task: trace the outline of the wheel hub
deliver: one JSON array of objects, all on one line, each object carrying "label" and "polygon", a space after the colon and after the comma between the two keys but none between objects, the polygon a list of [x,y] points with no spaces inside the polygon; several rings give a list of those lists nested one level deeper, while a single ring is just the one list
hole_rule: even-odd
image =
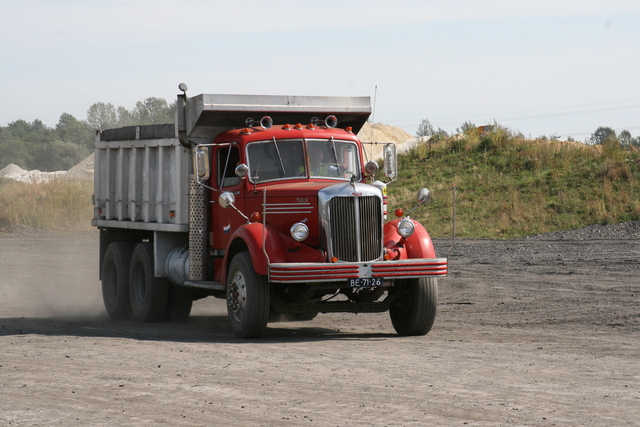
[{"label": "wheel hub", "polygon": [[229,285],[228,298],[228,304],[231,311],[237,320],[241,320],[245,315],[247,295],[245,278],[241,272],[237,272]]}]

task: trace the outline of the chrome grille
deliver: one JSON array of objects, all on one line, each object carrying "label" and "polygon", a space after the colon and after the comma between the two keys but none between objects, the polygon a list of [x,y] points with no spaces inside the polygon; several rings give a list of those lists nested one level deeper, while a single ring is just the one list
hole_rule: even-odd
[{"label": "chrome grille", "polygon": [[382,222],[381,201],[379,197],[373,196],[366,196],[362,197],[334,197],[329,201],[331,248],[331,253],[341,261],[356,262],[376,260],[380,258],[382,249]]}]

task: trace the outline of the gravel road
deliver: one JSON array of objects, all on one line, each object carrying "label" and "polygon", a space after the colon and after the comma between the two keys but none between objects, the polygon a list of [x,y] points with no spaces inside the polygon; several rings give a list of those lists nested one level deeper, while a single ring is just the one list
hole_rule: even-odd
[{"label": "gravel road", "polygon": [[[102,305],[98,269],[98,233],[69,234],[32,233],[0,235],[0,425],[109,425],[334,426],[515,425],[548,426],[637,426],[640,415],[640,228],[637,222],[612,226],[600,226],[509,241],[459,240],[450,255],[450,275],[440,281],[439,313],[432,331],[425,337],[397,337],[387,314],[324,314],[309,322],[270,324],[265,339],[244,341],[235,339],[228,329],[224,301],[208,298],[196,302],[190,320],[184,324],[143,324],[109,321]],[[437,240],[440,255],[446,253],[451,242]]]}]

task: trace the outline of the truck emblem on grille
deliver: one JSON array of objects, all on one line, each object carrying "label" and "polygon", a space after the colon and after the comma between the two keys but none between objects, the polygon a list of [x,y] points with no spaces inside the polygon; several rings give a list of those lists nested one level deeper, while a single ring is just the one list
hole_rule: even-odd
[{"label": "truck emblem on grille", "polygon": [[360,197],[364,194],[361,192],[353,192],[351,195],[355,197]]},{"label": "truck emblem on grille", "polygon": [[308,203],[308,197],[297,197],[296,200],[296,202],[301,203]]}]

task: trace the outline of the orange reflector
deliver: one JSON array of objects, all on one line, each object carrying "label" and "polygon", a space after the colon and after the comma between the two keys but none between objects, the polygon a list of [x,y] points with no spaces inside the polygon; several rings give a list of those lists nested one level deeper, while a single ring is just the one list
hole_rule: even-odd
[{"label": "orange reflector", "polygon": [[337,262],[338,258],[336,257],[332,257],[331,260],[332,264],[333,263]]},{"label": "orange reflector", "polygon": [[313,124],[311,123],[306,126],[308,128],[306,129],[314,130],[315,128]]},{"label": "orange reflector", "polygon": [[402,208],[399,208],[395,210],[395,213],[396,217],[400,217],[404,216],[404,212]]},{"label": "orange reflector", "polygon": [[302,127],[301,123],[299,123],[295,125],[295,129],[300,130],[302,129]]},{"label": "orange reflector", "polygon": [[291,130],[291,125],[287,124],[286,123],[283,127],[284,130]]},{"label": "orange reflector", "polygon": [[175,218],[175,211],[170,211],[169,213],[169,217],[171,218]]},{"label": "orange reflector", "polygon": [[242,133],[246,135],[250,134],[252,133],[252,129],[248,128],[246,128],[242,130]]},{"label": "orange reflector", "polygon": [[349,126],[348,128],[347,126],[345,130],[349,133],[353,133],[353,131],[352,127]]}]

